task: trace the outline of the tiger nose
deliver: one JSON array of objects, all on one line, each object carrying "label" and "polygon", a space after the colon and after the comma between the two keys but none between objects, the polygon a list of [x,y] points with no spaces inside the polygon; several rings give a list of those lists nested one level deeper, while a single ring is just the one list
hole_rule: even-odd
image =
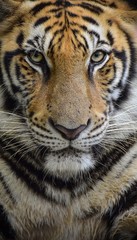
[{"label": "tiger nose", "polygon": [[50,119],[50,122],[53,128],[54,127],[63,137],[64,138],[68,140],[75,140],[77,137],[78,139],[78,137],[83,130],[85,130],[89,123],[89,120],[88,123],[84,125],[80,125],[80,126],[74,129],[69,129],[61,125],[55,124],[54,123],[52,119]]}]

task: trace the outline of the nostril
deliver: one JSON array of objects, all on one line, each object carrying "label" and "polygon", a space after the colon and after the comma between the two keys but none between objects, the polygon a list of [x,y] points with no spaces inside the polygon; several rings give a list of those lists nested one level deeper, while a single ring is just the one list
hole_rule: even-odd
[{"label": "nostril", "polygon": [[76,139],[83,130],[90,124],[90,120],[88,120],[87,125],[85,124],[86,125],[81,125],[78,127],[74,129],[69,129],[61,125],[57,124],[56,125],[52,119],[49,119],[49,121],[52,126],[55,129],[59,132],[60,132],[63,137],[68,140],[72,140]]}]

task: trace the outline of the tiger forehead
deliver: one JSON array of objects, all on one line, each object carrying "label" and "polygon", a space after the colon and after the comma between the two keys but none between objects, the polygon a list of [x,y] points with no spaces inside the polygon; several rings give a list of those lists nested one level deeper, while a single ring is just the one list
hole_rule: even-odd
[{"label": "tiger forehead", "polygon": [[99,30],[100,26],[98,15],[103,14],[101,18],[101,23],[105,22],[106,19],[103,13],[103,7],[102,9],[98,3],[98,6],[92,4],[88,1],[80,1],[74,0],[72,1],[49,1],[51,2],[42,1],[34,7],[31,11],[31,13],[34,17],[34,27],[33,25],[34,32],[42,32],[41,27],[44,31],[44,36],[45,42],[43,42],[48,50],[48,55],[53,55],[56,51],[56,53],[62,51],[67,52],[67,50],[75,52],[82,52],[83,56],[85,56],[93,46],[91,46],[93,41],[93,31]]},{"label": "tiger forehead", "polygon": [[100,14],[104,12],[103,8],[105,7],[102,1],[101,2],[97,0],[98,1],[94,0],[92,1],[86,0],[80,1],[82,0],[54,0],[48,1],[43,0],[39,1],[39,3],[36,1],[37,2],[31,10],[31,13],[34,15],[38,14],[43,9],[48,11],[48,9],[50,13],[57,13],[55,12],[59,10],[59,11],[63,10],[67,11],[75,9],[79,10],[80,13],[82,13],[86,11],[89,12],[91,11],[97,15],[102,15]]},{"label": "tiger forehead", "polygon": [[[72,0],[66,1],[62,0],[58,0],[54,1],[54,0],[48,2],[44,1],[40,1],[40,3],[35,5],[31,10],[30,13],[38,19],[35,23],[35,27],[46,22],[48,22],[48,20],[53,21],[53,27],[57,23],[61,26],[67,27],[71,27],[71,28],[77,23],[78,27],[82,22],[82,20],[88,23],[92,24],[96,26],[99,26],[99,24],[96,20],[100,15],[104,15],[104,11],[106,16],[106,7],[104,10],[104,6],[99,4],[98,2],[96,5],[96,1],[91,2],[87,0],[87,1]],[[102,21],[103,20],[103,16],[101,16]]]},{"label": "tiger forehead", "polygon": [[93,36],[88,36],[77,33],[79,32],[68,31],[64,30],[64,32],[62,32],[56,36],[55,35],[51,33],[51,39],[48,45],[48,47],[46,43],[47,49],[44,50],[47,51],[47,55],[50,57],[51,55],[52,57],[56,55],[56,57],[63,57],[63,59],[66,55],[66,57],[70,56],[73,58],[80,56],[85,58],[89,53],[89,46],[93,40]]}]

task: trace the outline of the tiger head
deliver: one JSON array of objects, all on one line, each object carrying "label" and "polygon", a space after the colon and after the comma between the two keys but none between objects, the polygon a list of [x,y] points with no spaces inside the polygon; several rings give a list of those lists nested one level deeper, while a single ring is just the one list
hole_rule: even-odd
[{"label": "tiger head", "polygon": [[[1,24],[0,36],[1,42],[0,54],[1,62],[1,90],[5,89],[11,102],[16,102],[12,109],[3,102],[1,109],[5,111],[12,111],[17,114],[20,107],[22,116],[26,119],[24,132],[27,128],[32,144],[45,148],[45,154],[44,158],[45,168],[53,172],[61,171],[68,172],[75,172],[95,167],[96,159],[92,150],[105,142],[107,134],[111,129],[110,124],[114,116],[113,124],[121,119],[116,118],[116,113],[126,106],[128,97],[131,93],[131,86],[135,76],[135,34],[137,13],[121,2],[121,4],[110,1],[96,0],[91,1],[87,0],[57,0],[15,1],[7,0],[5,1],[0,1],[3,11],[0,16]],[[114,135],[121,134],[117,131]]]}]

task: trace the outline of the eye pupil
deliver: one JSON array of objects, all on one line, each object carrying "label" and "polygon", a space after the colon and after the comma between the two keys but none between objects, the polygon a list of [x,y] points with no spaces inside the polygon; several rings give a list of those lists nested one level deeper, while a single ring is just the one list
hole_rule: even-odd
[{"label": "eye pupil", "polygon": [[97,57],[98,57],[102,54],[100,52],[96,52],[94,56]]}]

